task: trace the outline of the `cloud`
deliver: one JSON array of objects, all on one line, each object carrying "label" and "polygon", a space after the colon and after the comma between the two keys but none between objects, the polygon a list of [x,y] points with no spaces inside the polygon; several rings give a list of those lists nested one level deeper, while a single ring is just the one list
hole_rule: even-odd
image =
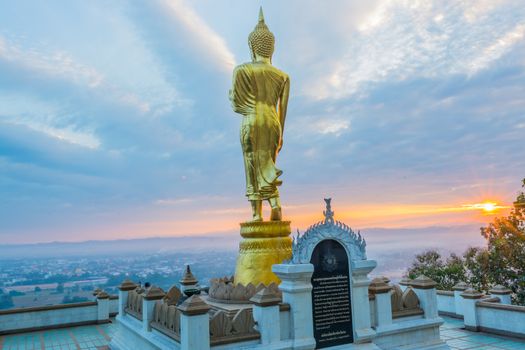
[{"label": "cloud", "polygon": [[[81,240],[95,233],[104,236],[175,234],[231,229],[237,232],[237,223],[249,217],[249,206],[244,196],[244,170],[238,137],[241,117],[232,112],[227,98],[231,70],[237,57],[248,57],[246,38],[255,23],[258,5],[236,0],[228,7],[215,1],[138,1],[49,3],[27,7],[21,1],[5,6],[0,14],[0,180],[0,237],[46,240],[63,237]],[[274,63],[291,75],[292,85],[283,148],[277,160],[284,183],[280,189],[286,217],[295,225],[306,226],[319,219],[321,198],[334,197],[335,211],[343,213],[348,224],[383,226],[415,226],[438,221],[450,225],[487,219],[474,217],[476,210],[440,211],[444,203],[480,203],[488,199],[507,205],[514,195],[525,165],[522,153],[525,73],[523,37],[524,9],[510,2],[422,2],[389,1],[347,2],[294,1],[264,5],[267,20],[277,39]],[[394,204],[410,210],[397,217]],[[39,6],[48,7],[50,16],[41,16]],[[25,17],[13,15],[28,7]]]},{"label": "cloud", "polygon": [[6,61],[29,69],[38,71],[49,76],[68,80],[76,84],[85,85],[91,88],[97,88],[104,80],[104,76],[97,70],[84,64],[78,62],[68,53],[63,51],[47,52],[43,52],[36,49],[25,50],[18,46],[11,44],[4,38],[0,37],[0,58]]},{"label": "cloud", "polygon": [[0,124],[9,124],[15,126],[23,126],[46,135],[55,139],[80,146],[90,149],[98,149],[101,145],[101,141],[92,128],[84,125],[80,126],[75,124],[73,115],[69,116],[55,104],[26,96],[15,94],[4,93],[0,98]]},{"label": "cloud", "polygon": [[193,9],[185,0],[158,0],[159,5],[166,9],[167,13],[179,23],[192,38],[192,44],[196,46],[203,55],[211,55],[212,59],[218,64],[220,68],[229,73],[235,67],[235,57],[228,47],[224,39],[213,30]]},{"label": "cloud", "polygon": [[350,129],[350,121],[346,120],[332,120],[328,119],[326,120],[321,120],[315,123],[315,127],[319,133],[324,134],[329,134],[340,135],[344,131]]},{"label": "cloud", "polygon": [[474,74],[479,71],[488,67],[492,61],[497,60],[510,50],[516,44],[523,40],[525,33],[525,17],[524,19],[524,23],[516,25],[513,29],[505,33],[495,40],[494,42],[484,49],[480,56],[468,63],[467,69],[470,74]]},{"label": "cloud", "polygon": [[346,52],[341,59],[335,59],[324,63],[328,70],[322,71],[305,88],[304,92],[315,99],[342,98],[349,96],[365,96],[373,86],[385,81],[400,81],[418,78],[432,78],[445,75],[473,75],[487,68],[491,62],[498,60],[523,39],[525,23],[525,11],[522,6],[510,3],[506,3],[500,6],[490,6],[486,3],[423,2],[397,1],[393,0],[377,3],[362,20],[356,22],[356,30],[345,40]]}]

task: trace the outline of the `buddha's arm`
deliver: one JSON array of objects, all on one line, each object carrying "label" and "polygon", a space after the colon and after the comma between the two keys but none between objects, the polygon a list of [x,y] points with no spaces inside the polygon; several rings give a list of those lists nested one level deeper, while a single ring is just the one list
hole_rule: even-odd
[{"label": "buddha's arm", "polygon": [[284,126],[286,117],[288,101],[289,96],[290,82],[289,78],[287,77],[283,87],[279,101],[278,109],[278,113],[281,126],[281,138],[284,131]]},{"label": "buddha's arm", "polygon": [[232,107],[235,112],[245,115],[249,113],[250,107],[253,103],[253,96],[251,92],[249,79],[243,67],[237,67],[234,71],[233,76],[233,80],[232,87],[229,94],[229,98],[231,102]]}]

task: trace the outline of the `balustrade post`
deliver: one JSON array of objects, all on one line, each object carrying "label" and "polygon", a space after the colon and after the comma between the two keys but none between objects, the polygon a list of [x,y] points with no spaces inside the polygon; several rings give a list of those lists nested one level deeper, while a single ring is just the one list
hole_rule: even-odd
[{"label": "balustrade post", "polygon": [[422,275],[412,281],[411,286],[414,291],[418,297],[421,307],[424,311],[424,318],[431,319],[438,318],[437,298],[436,287],[437,283],[431,279],[423,275]]},{"label": "balustrade post", "polygon": [[412,280],[409,278],[408,277],[403,277],[399,283],[400,289],[404,292],[411,284]]},{"label": "balustrade post", "polygon": [[370,293],[375,295],[375,317],[377,324],[377,328],[388,325],[392,324],[392,312],[391,291],[392,287],[386,283],[383,279],[379,278],[375,278],[371,283],[368,289]]},{"label": "balustrade post", "polygon": [[470,288],[466,290],[461,294],[463,299],[463,303],[464,323],[466,329],[473,331],[479,331],[479,324],[477,316],[476,307],[476,302],[482,298],[483,294],[471,288]]},{"label": "balustrade post", "polygon": [[210,334],[209,327],[210,319],[208,313],[210,306],[203,301],[198,295],[193,295],[186,300],[177,308],[182,312],[180,330],[180,338],[181,350],[210,350]]},{"label": "balustrade post", "polygon": [[251,298],[250,301],[254,303],[253,312],[254,319],[256,322],[256,329],[261,333],[261,343],[264,345],[269,345],[280,341],[280,323],[279,304],[280,300],[278,296],[274,294],[268,289],[264,288]]},{"label": "balustrade post", "polygon": [[456,315],[463,316],[463,299],[461,295],[464,291],[468,289],[470,287],[464,282],[460,282],[453,286],[454,298],[455,311]]},{"label": "balustrade post", "polygon": [[272,271],[278,276],[281,281],[279,288],[282,292],[283,298],[283,302],[290,304],[290,321],[291,339],[293,340],[292,349],[314,349],[316,345],[315,339],[313,335],[313,325],[312,302],[311,292],[312,290],[311,278],[314,268],[312,264],[276,264],[272,266]]},{"label": "balustrade post", "polygon": [[118,294],[119,299],[118,300],[118,313],[120,317],[124,316],[125,310],[127,304],[129,292],[136,289],[137,285],[130,280],[128,279],[127,279],[122,282],[120,286],[118,286],[119,291]]},{"label": "balustrade post", "polygon": [[155,286],[151,286],[145,293],[142,300],[142,323],[144,331],[151,331],[150,323],[152,322],[154,316],[154,312],[155,304],[158,300],[162,299],[165,295],[164,291],[160,288]]},{"label": "balustrade post", "polygon": [[509,289],[501,285],[496,285],[489,291],[491,295],[491,297],[496,297],[500,299],[500,303],[503,304],[510,305],[512,304],[511,299],[511,295],[512,291]]},{"label": "balustrade post", "polygon": [[102,291],[97,294],[97,323],[105,323],[109,322],[109,295],[104,291]]}]

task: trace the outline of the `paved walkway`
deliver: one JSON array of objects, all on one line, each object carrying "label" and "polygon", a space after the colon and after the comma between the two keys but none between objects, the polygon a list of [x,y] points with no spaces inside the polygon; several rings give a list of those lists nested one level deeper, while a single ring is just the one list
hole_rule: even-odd
[{"label": "paved walkway", "polygon": [[111,336],[116,328],[116,324],[106,324],[87,326],[83,326],[60,329],[11,335],[0,337],[0,350],[76,350],[80,349],[84,350],[98,350],[107,349]]},{"label": "paved walkway", "polygon": [[517,339],[498,336],[486,333],[476,332],[472,332],[461,329],[464,325],[462,320],[444,317],[445,323],[441,328],[441,338],[447,342],[451,349],[459,349],[463,350],[467,349],[484,350],[525,350],[525,340],[521,340]]},{"label": "paved walkway", "polygon": [[[0,337],[0,350],[77,350],[81,349],[98,350],[106,349],[112,335],[116,330],[118,325],[111,323],[101,325],[76,327],[61,329],[11,335]],[[478,350],[525,350],[525,340],[521,340],[493,335],[485,333],[472,332],[461,329],[463,326],[463,321],[450,318],[444,318],[445,323],[441,328],[441,336],[449,345],[454,350],[460,349],[461,350],[473,349]]]}]

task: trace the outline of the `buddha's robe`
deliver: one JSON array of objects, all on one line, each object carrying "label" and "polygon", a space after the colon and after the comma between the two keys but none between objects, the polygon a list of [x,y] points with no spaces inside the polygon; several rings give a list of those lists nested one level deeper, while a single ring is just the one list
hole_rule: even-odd
[{"label": "buddha's robe", "polygon": [[243,115],[240,133],[240,139],[243,151],[246,179],[246,195],[249,200],[262,200],[280,196],[277,188],[282,182],[278,179],[282,172],[275,165],[277,155],[282,145],[282,139],[289,89],[289,80],[288,75],[269,64],[256,62],[239,65],[233,72],[233,86],[230,92],[230,98],[234,111]]}]

